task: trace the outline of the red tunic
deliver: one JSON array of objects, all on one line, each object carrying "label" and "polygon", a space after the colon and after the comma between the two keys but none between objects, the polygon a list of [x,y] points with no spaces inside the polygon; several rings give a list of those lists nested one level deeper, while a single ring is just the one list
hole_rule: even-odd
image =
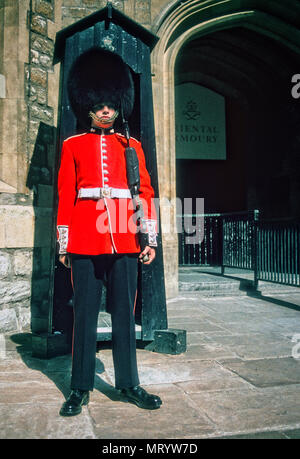
[{"label": "red tunic", "polygon": [[[94,133],[87,133],[71,137],[65,140],[63,144],[58,180],[58,193],[59,199],[57,219],[58,239],[60,247],[59,253],[72,253],[94,255],[116,253],[134,253],[141,252],[136,232],[135,213],[133,209],[132,201],[129,197],[92,199],[77,197],[80,189],[94,188],[115,189],[124,193],[128,188],[126,170],[125,149],[127,145],[126,139],[120,134],[101,135]],[[139,160],[140,180],[140,197],[144,204],[145,219],[155,240],[156,234],[156,213],[153,200],[154,194],[149,175],[146,168],[144,154],[140,143],[131,137],[130,146],[135,148]]]}]

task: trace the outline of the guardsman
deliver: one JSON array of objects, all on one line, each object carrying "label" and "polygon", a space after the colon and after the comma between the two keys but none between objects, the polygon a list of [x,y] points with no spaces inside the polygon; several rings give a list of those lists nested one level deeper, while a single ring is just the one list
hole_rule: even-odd
[{"label": "guardsman", "polygon": [[148,242],[141,248],[138,237],[137,216],[128,185],[125,152],[127,141],[123,135],[115,132],[114,128],[121,106],[127,118],[133,107],[134,88],[130,70],[116,54],[94,47],[77,59],[71,69],[68,80],[68,87],[70,102],[80,124],[86,128],[85,132],[66,139],[63,144],[58,180],[58,197],[57,230],[60,262],[71,269],[74,297],[74,313],[71,392],[60,411],[61,416],[72,416],[80,413],[83,405],[89,403],[89,392],[93,390],[95,369],[97,325],[103,282],[107,284],[107,294],[112,323],[112,351],[115,373],[115,387],[121,392],[123,399],[145,409],[158,409],[162,403],[159,397],[148,393],[139,384],[137,364],[134,311],[137,291],[137,270],[139,261],[149,265],[155,257],[157,224],[155,207],[153,201],[154,195],[141,144],[131,137],[128,144],[136,150],[139,165],[140,181],[139,196],[144,205],[143,226]]}]

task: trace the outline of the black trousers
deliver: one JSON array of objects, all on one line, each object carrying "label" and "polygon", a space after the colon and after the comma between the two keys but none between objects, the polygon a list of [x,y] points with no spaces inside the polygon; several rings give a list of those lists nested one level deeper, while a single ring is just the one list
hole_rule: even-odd
[{"label": "black trousers", "polygon": [[73,338],[71,389],[93,390],[96,358],[97,321],[101,300],[103,282],[107,281],[107,292],[112,324],[112,351],[115,374],[115,385],[117,389],[132,387],[139,384],[136,355],[136,346],[134,308],[137,286],[137,270],[138,264],[137,255],[119,254],[93,256],[72,254],[72,272],[74,295],[74,315]]}]

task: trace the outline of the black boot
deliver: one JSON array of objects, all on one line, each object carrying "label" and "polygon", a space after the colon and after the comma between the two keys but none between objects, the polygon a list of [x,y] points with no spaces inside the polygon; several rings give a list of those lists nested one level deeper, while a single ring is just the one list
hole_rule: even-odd
[{"label": "black boot", "polygon": [[73,416],[78,414],[81,413],[82,409],[82,405],[87,405],[89,402],[89,391],[85,391],[78,389],[74,389],[76,390],[72,390],[68,398],[63,404],[59,414],[62,416]]},{"label": "black boot", "polygon": [[131,402],[135,404],[141,408],[152,410],[160,408],[162,403],[161,399],[157,396],[152,394],[147,393],[143,388],[139,386],[134,386],[136,387],[121,389],[121,392],[124,397],[126,401]]}]

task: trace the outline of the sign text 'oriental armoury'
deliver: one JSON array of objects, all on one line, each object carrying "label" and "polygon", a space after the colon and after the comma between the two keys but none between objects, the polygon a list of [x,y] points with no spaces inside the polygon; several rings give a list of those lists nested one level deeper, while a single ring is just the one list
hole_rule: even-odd
[{"label": "sign text 'oriental armoury'", "polygon": [[176,123],[176,159],[209,159],[222,160],[226,159],[225,110],[225,104],[224,97],[206,88],[194,83],[184,83],[176,86],[175,95]]}]

